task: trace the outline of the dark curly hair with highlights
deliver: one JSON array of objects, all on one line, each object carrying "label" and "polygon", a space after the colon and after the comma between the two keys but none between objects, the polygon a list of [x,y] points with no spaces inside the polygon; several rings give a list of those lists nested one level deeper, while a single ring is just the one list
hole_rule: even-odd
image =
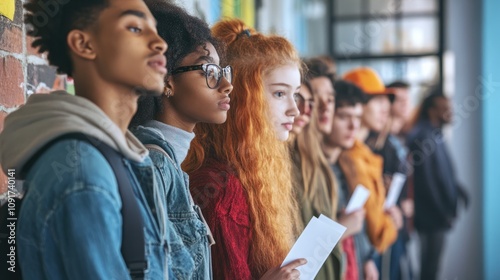
[{"label": "dark curly hair with highlights", "polygon": [[90,26],[97,21],[101,11],[109,6],[109,1],[105,0],[29,0],[24,6],[26,12],[25,17],[25,22],[28,28],[27,34],[35,38],[31,46],[38,49],[39,53],[48,52],[48,60],[50,64],[57,67],[58,73],[64,73],[71,76],[73,71],[73,67],[69,53],[69,49],[67,43],[67,36],[71,30],[77,29],[82,30]]},{"label": "dark curly hair with highlights", "polygon": [[[174,69],[177,68],[185,57],[197,50],[198,47],[203,46],[206,50],[208,56],[211,53],[205,47],[207,43],[211,43],[223,61],[224,49],[220,41],[213,37],[207,23],[196,17],[189,15],[184,9],[164,0],[145,0],[146,4],[157,21],[157,30],[160,37],[166,41],[168,45],[168,49],[165,55],[167,59],[167,67],[168,73],[166,79],[170,76]],[[162,101],[162,96],[141,96],[139,99],[137,112],[133,118],[130,127],[134,127],[143,124],[147,121],[153,119],[163,111]]]}]

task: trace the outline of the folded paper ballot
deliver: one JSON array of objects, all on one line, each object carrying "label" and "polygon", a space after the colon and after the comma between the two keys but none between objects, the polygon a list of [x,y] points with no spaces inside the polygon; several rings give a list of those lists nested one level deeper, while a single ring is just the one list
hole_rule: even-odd
[{"label": "folded paper ballot", "polygon": [[357,210],[361,209],[364,205],[370,194],[369,190],[365,187],[362,185],[358,185],[355,189],[345,209],[345,214],[348,214]]},{"label": "folded paper ballot", "polygon": [[321,214],[319,218],[313,217],[312,218],[300,236],[283,262],[282,266],[286,265],[292,261],[300,258],[304,258],[308,261],[306,264],[295,268],[301,272],[300,279],[304,280],[314,279],[326,259],[340,239],[346,229],[345,227]]},{"label": "folded paper ballot", "polygon": [[392,178],[391,184],[386,199],[384,206],[384,209],[388,209],[396,204],[406,179],[406,175],[399,173],[395,173]]}]

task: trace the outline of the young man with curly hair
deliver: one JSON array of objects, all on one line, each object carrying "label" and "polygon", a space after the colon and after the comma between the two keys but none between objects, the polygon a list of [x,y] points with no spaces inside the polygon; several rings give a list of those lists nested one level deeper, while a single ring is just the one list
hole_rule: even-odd
[{"label": "young man with curly hair", "polygon": [[41,52],[47,52],[49,61],[58,71],[74,78],[76,96],[60,91],[45,95],[32,95],[26,105],[7,117],[4,130],[0,137],[0,157],[4,170],[13,169],[24,174],[26,193],[19,217],[16,240],[20,265],[24,279],[131,279],[130,272],[120,250],[122,242],[122,200],[119,194],[117,178],[111,166],[96,145],[82,139],[59,138],[67,133],[80,133],[109,147],[120,155],[129,181],[144,225],[145,256],[148,267],[144,274],[145,279],[163,279],[166,273],[164,241],[158,230],[158,222],[151,213],[156,211],[148,206],[149,189],[154,188],[153,168],[146,149],[127,129],[130,121],[136,110],[138,97],[147,94],[159,94],[163,89],[163,80],[166,73],[164,53],[168,46],[157,34],[155,20],[142,0],[78,0],[64,1],[30,0],[25,4],[27,24],[32,25],[27,34],[34,37],[33,45]]}]

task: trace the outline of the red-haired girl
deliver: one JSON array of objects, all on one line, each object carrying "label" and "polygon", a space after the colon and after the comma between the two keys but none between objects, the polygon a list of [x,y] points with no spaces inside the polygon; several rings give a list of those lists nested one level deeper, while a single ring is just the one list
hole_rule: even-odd
[{"label": "red-haired girl", "polygon": [[238,19],[221,21],[212,28],[213,34],[227,45],[226,64],[232,65],[234,73],[233,88],[227,121],[223,125],[201,124],[195,128],[196,135],[187,158],[182,167],[190,174],[190,188],[194,199],[201,208],[213,233],[216,244],[212,248],[214,279],[298,279],[300,273],[294,268],[305,263],[305,259],[299,259],[279,269],[295,238],[296,206],[292,192],[291,175],[291,162],[286,143],[295,118],[299,113],[294,99],[301,86],[301,61],[292,44],[283,37],[263,35],[248,27]]}]

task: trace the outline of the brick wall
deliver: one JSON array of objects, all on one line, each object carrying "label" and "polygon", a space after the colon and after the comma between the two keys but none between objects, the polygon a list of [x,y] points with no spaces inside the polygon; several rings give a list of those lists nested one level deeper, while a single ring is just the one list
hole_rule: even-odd
[{"label": "brick wall", "polygon": [[[46,61],[44,55],[39,55],[31,46],[31,38],[25,36],[25,27],[23,23],[23,15],[22,0],[16,0],[16,10],[14,20],[12,21],[0,15],[0,131],[2,130],[5,116],[26,102],[28,95],[40,89],[44,84],[51,88],[56,78],[55,71],[52,67],[48,66]],[[5,192],[7,183],[7,177],[0,171],[0,193]]]}]

